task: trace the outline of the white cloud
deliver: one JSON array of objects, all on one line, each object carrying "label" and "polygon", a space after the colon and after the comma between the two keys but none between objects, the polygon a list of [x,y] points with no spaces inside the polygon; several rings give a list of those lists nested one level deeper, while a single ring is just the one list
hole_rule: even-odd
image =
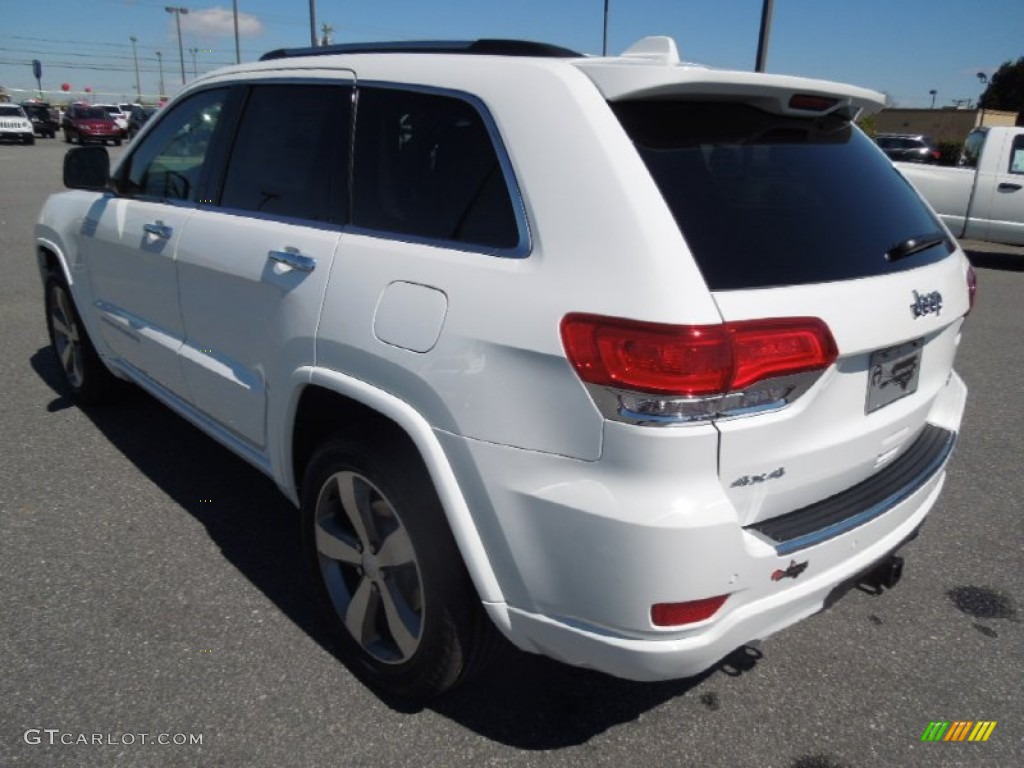
[{"label": "white cloud", "polygon": [[[183,34],[204,38],[214,38],[234,35],[234,27],[233,14],[231,9],[216,7],[211,9],[191,10],[186,14],[181,15],[181,24]],[[239,37],[254,37],[263,33],[264,29],[263,25],[259,18],[250,14],[239,12],[238,17]]]}]

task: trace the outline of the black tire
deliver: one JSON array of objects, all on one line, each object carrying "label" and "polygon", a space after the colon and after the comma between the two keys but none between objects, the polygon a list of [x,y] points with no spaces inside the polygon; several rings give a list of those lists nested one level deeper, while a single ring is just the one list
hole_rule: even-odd
[{"label": "black tire", "polygon": [[116,139],[118,140],[114,140],[114,146],[121,146],[122,144],[122,140],[120,139]]},{"label": "black tire", "polygon": [[72,142],[71,136],[69,131],[66,128],[63,132],[64,135],[64,139],[65,143],[71,144]]},{"label": "black tire", "polygon": [[[391,440],[368,444],[337,437],[320,446],[308,464],[301,493],[303,544],[315,590],[339,644],[339,656],[358,677],[377,691],[412,701],[425,701],[462,682],[483,668],[502,640],[485,613],[463,563],[431,481],[416,451],[402,441]],[[346,619],[358,629],[359,636],[347,626]]]},{"label": "black tire", "polygon": [[51,274],[45,283],[45,304],[47,329],[63,378],[75,401],[83,405],[88,405],[112,402],[122,395],[127,385],[111,373],[99,357],[83,325],[64,277]]},{"label": "black tire", "polygon": [[30,135],[25,137],[24,142],[27,145],[34,145],[35,143],[35,139],[34,135]]}]

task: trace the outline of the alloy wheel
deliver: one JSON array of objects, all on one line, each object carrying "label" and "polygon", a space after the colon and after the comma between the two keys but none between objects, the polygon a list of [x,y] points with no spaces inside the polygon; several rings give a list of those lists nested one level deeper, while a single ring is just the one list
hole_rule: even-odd
[{"label": "alloy wheel", "polygon": [[53,334],[53,341],[62,368],[69,382],[74,389],[80,389],[84,381],[83,366],[83,351],[80,331],[70,299],[66,291],[60,285],[53,285],[50,318],[50,323]]},{"label": "alloy wheel", "polygon": [[315,516],[315,539],[321,574],[331,601],[347,631],[365,652],[384,664],[400,664],[408,661],[417,651],[423,634],[424,594],[421,572],[409,533],[389,500],[363,475],[352,471],[342,471],[331,475],[322,486],[317,500]]}]

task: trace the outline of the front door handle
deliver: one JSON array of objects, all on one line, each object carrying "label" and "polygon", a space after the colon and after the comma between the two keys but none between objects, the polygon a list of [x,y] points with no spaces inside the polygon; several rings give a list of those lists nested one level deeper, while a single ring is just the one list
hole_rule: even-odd
[{"label": "front door handle", "polygon": [[1022,189],[1022,185],[1014,183],[1007,183],[1005,182],[998,185],[997,190],[1003,192],[1009,192],[1018,191]]},{"label": "front door handle", "polygon": [[163,239],[169,239],[172,235],[173,231],[171,227],[164,225],[162,221],[157,221],[153,223],[148,223],[143,225],[143,231],[156,237]]},{"label": "front door handle", "polygon": [[312,272],[316,266],[316,259],[299,253],[297,249],[291,248],[287,248],[283,251],[273,250],[269,251],[268,258],[296,270],[304,272]]}]

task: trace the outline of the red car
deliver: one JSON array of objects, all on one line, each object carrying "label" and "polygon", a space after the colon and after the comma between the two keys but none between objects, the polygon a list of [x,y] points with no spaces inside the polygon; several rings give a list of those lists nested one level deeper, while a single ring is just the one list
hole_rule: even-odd
[{"label": "red car", "polygon": [[119,146],[122,140],[122,132],[112,117],[104,108],[87,104],[72,104],[65,113],[62,123],[64,138],[67,143],[73,143],[77,140],[81,145],[91,141],[103,143],[110,141]]}]

